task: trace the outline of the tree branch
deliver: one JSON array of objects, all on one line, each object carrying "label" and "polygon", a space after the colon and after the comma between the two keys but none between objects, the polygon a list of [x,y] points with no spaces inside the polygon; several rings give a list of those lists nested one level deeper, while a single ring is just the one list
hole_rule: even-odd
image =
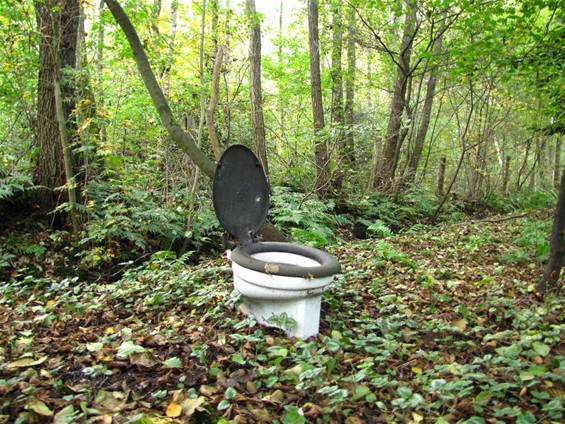
[{"label": "tree branch", "polygon": [[116,0],[106,0],[106,4],[114,17],[126,36],[133,52],[135,61],[144,83],[149,93],[163,125],[176,145],[188,155],[199,169],[212,180],[215,170],[215,163],[203,153],[198,147],[190,135],[183,131],[182,127],[174,121],[172,112],[166,99],[158,83],[152,70],[145,52],[136,31],[128,17],[122,8]]}]

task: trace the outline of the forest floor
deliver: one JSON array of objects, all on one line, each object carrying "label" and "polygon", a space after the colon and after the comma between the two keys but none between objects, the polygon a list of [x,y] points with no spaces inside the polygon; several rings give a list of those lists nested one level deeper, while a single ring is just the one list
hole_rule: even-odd
[{"label": "forest floor", "polygon": [[532,213],[526,218],[493,217],[487,220],[434,227],[421,226],[386,239],[371,239],[340,243],[328,249],[341,260],[343,271],[323,297],[319,336],[307,340],[287,339],[280,329],[261,327],[240,312],[232,293],[230,263],[223,257],[211,258],[191,266],[160,252],[139,267],[131,265],[118,282],[54,278],[45,260],[45,277],[14,276],[10,282],[0,283],[0,423],[228,423],[407,423],[562,422],[565,411],[565,332],[563,295],[540,298],[534,290],[541,271],[535,259],[536,222],[549,218],[548,211]]}]

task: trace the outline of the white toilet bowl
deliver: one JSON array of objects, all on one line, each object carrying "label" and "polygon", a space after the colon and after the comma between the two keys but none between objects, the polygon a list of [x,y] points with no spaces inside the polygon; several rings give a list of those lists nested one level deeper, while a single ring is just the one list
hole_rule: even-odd
[{"label": "white toilet bowl", "polygon": [[244,296],[243,311],[254,316],[258,323],[283,329],[288,336],[306,338],[317,335],[319,329],[321,296],[329,287],[336,273],[340,271],[340,264],[334,257],[325,252],[310,247],[287,243],[255,243],[247,248],[237,247],[231,255],[234,280],[234,288]]},{"label": "white toilet bowl", "polygon": [[290,243],[256,242],[255,237],[266,219],[269,203],[269,185],[259,160],[247,147],[235,145],[227,149],[218,162],[213,183],[213,202],[216,215],[226,231],[238,239],[238,246],[231,254],[232,266],[234,277],[234,286],[244,297],[243,310],[254,317],[261,324],[282,328],[288,336],[306,338],[316,335],[319,329],[321,297],[333,280],[333,276],[340,272],[341,266],[334,256],[314,248]]}]

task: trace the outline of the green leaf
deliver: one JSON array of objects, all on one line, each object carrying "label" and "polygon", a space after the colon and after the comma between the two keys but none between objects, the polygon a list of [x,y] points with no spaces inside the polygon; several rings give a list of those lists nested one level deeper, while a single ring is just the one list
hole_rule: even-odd
[{"label": "green leaf", "polygon": [[39,415],[44,416],[49,416],[53,415],[53,411],[43,402],[37,399],[33,398],[28,402],[27,409],[31,410]]},{"label": "green leaf", "polygon": [[232,362],[233,362],[240,365],[244,365],[246,362],[242,355],[238,354],[233,354],[231,358]]},{"label": "green leaf", "polygon": [[353,395],[351,400],[354,401],[364,398],[368,395],[372,393],[372,391],[369,387],[360,385],[355,387],[355,391]]},{"label": "green leaf", "polygon": [[99,342],[95,342],[93,343],[88,343],[87,342],[86,347],[89,352],[99,352],[103,347],[103,343]]},{"label": "green leaf", "polygon": [[538,342],[532,342],[532,347],[537,354],[541,356],[546,356],[549,354],[551,347],[545,344],[546,343]]},{"label": "green leaf", "polygon": [[288,411],[283,418],[282,423],[285,424],[303,424],[307,422],[305,416],[301,415],[297,408],[293,406],[290,406],[286,408]]},{"label": "green leaf", "polygon": [[139,353],[144,352],[147,350],[145,348],[139,345],[138,345],[131,341],[124,341],[119,347],[117,352],[118,356],[127,357],[134,353]]},{"label": "green leaf", "polygon": [[182,362],[178,357],[174,357],[169,359],[168,359],[163,362],[163,366],[167,368],[178,368],[182,367]]},{"label": "green leaf", "polygon": [[237,392],[235,388],[233,387],[228,387],[226,390],[225,394],[225,398],[229,400],[233,399],[236,396]]},{"label": "green leaf", "polygon": [[230,407],[231,404],[229,400],[224,399],[218,404],[217,409],[219,411],[224,410]]},{"label": "green leaf", "polygon": [[516,424],[532,424],[537,422],[536,418],[535,417],[530,411],[527,411],[519,414],[516,418]]},{"label": "green leaf", "polygon": [[515,344],[505,347],[501,347],[496,349],[496,352],[500,355],[504,357],[510,358],[518,356],[521,352],[522,350],[521,346],[517,344]]},{"label": "green leaf", "polygon": [[53,424],[70,424],[76,422],[76,418],[74,406],[72,404],[67,406],[55,414],[53,420]]}]

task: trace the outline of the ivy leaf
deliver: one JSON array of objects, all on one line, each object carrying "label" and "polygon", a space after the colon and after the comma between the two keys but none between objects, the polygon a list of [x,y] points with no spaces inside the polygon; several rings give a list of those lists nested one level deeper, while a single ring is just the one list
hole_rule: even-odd
[{"label": "ivy leaf", "polygon": [[228,387],[225,393],[225,395],[226,399],[230,400],[234,398],[237,393],[236,389],[233,387]]},{"label": "ivy leaf", "polygon": [[549,354],[551,347],[545,344],[546,343],[538,342],[532,342],[532,347],[537,354],[541,356],[546,356]]},{"label": "ivy leaf", "polygon": [[93,352],[95,353],[100,351],[103,347],[103,343],[99,342],[94,342],[92,343],[88,343],[87,342],[86,347],[89,352]]},{"label": "ivy leaf", "polygon": [[53,419],[53,424],[67,424],[75,422],[76,419],[74,406],[71,404],[72,405],[68,405],[61,410],[56,414],[55,415]]},{"label": "ivy leaf", "polygon": [[169,359],[168,359],[163,362],[163,366],[166,368],[178,368],[182,367],[182,362],[178,357],[174,357]]},{"label": "ivy leaf", "polygon": [[131,341],[125,341],[119,346],[117,354],[118,356],[127,357],[134,353],[138,353],[145,352],[145,348],[139,345],[138,345]]},{"label": "ivy leaf", "polygon": [[282,421],[283,424],[303,424],[307,422],[305,417],[304,416],[300,414],[299,410],[295,407],[289,407],[287,413],[284,417]]},{"label": "ivy leaf", "polygon": [[232,404],[230,404],[229,400],[224,399],[218,404],[217,409],[219,411],[224,410],[228,408]]}]

